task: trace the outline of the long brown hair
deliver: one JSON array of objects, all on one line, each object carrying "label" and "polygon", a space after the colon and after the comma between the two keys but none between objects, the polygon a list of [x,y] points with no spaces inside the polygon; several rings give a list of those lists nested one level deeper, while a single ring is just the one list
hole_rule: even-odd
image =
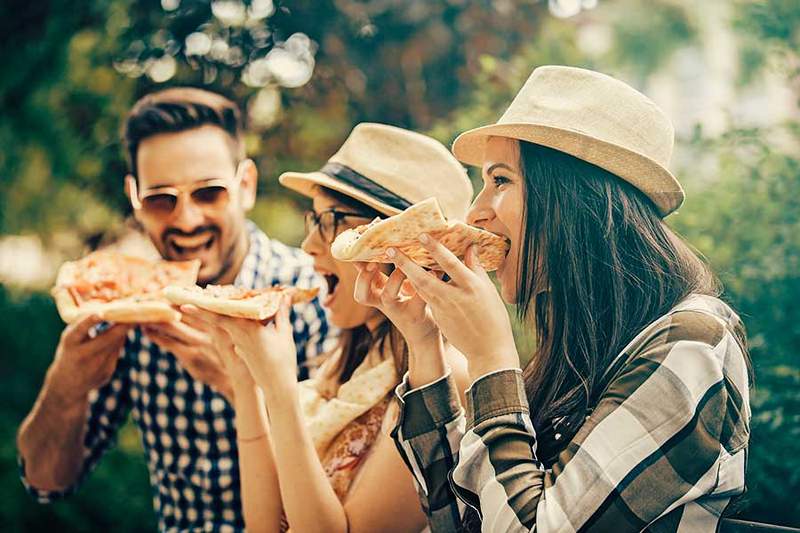
[{"label": "long brown hair", "polygon": [[[372,347],[377,345],[377,349],[383,353],[387,351],[391,353],[399,376],[403,375],[407,369],[408,361],[408,350],[404,338],[397,328],[388,320],[384,320],[372,332],[364,325],[349,329],[341,332],[339,344],[333,351],[322,355],[322,362],[333,356],[337,357],[319,378],[336,386],[346,382],[351,378],[353,373],[364,360]],[[385,217],[386,215],[346,195],[325,187],[317,187],[315,191],[326,196],[347,207],[349,211],[363,214],[366,218]]]},{"label": "long brown hair", "polygon": [[[517,292],[519,318],[533,320],[537,336],[535,353],[523,373],[534,425],[543,438],[540,444],[541,458],[547,465],[554,461],[561,445],[570,440],[613,377],[609,367],[615,357],[635,335],[691,293],[719,296],[720,285],[702,259],[662,221],[651,201],[638,189],[603,169],[559,151],[527,142],[520,142],[520,164],[525,182],[524,240],[522,244]],[[563,434],[558,444],[551,437],[556,433]]]}]

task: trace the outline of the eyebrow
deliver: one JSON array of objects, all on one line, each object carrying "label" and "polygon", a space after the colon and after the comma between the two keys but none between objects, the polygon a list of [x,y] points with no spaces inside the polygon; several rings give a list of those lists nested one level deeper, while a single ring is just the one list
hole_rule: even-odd
[{"label": "eyebrow", "polygon": [[491,174],[495,169],[500,168],[504,168],[511,172],[516,173],[517,173],[515,170],[508,165],[504,163],[495,163],[488,168],[486,172],[487,174]]}]

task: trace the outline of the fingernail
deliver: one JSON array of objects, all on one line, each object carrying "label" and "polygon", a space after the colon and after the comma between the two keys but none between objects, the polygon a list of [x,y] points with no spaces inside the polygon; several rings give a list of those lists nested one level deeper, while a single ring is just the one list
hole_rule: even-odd
[{"label": "fingernail", "polygon": [[428,244],[430,242],[430,238],[428,234],[424,233],[421,233],[418,238],[420,242],[424,244]]},{"label": "fingernail", "polygon": [[390,258],[394,258],[396,255],[396,251],[395,249],[390,247],[386,251],[386,255]]}]

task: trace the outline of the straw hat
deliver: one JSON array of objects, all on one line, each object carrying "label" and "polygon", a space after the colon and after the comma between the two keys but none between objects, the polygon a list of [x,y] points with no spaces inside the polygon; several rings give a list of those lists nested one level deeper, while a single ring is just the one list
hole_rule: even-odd
[{"label": "straw hat", "polygon": [[336,154],[318,171],[307,173],[287,172],[278,177],[281,184],[309,197],[316,186],[322,186],[347,195],[388,215],[396,214],[413,204],[435,196],[448,219],[464,220],[472,198],[473,190],[465,170],[445,146],[430,137],[393,126],[373,123],[361,123],[356,126]]},{"label": "straw hat", "polygon": [[595,71],[563,66],[542,66],[534,70],[507,110],[496,124],[477,128],[463,133],[454,141],[453,152],[458,159],[467,164],[481,166],[483,162],[485,143],[491,135],[526,141],[556,149],[603,168],[638,188],[654,202],[663,217],[679,208],[684,199],[684,193],[680,184],[667,168],[674,143],[674,130],[668,117],[648,98],[621,81]]}]

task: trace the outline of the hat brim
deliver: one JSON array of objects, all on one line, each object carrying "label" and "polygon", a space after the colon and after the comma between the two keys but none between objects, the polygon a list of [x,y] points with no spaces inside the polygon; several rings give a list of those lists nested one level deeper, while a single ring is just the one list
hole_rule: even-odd
[{"label": "hat brim", "polygon": [[378,200],[357,188],[347,184],[321,172],[316,171],[307,173],[291,172],[285,172],[279,176],[279,183],[285,187],[312,199],[316,188],[321,186],[343,194],[389,216],[397,214],[402,211]]},{"label": "hat brim", "polygon": [[676,210],[684,201],[685,195],[680,183],[668,170],[655,161],[643,155],[625,148],[576,131],[536,123],[507,123],[484,126],[467,131],[458,136],[453,143],[452,150],[456,158],[467,165],[482,166],[486,142],[491,137],[504,137],[534,143],[561,151],[611,172],[639,189],[651,199],[658,209],[661,216],[664,217]]}]

